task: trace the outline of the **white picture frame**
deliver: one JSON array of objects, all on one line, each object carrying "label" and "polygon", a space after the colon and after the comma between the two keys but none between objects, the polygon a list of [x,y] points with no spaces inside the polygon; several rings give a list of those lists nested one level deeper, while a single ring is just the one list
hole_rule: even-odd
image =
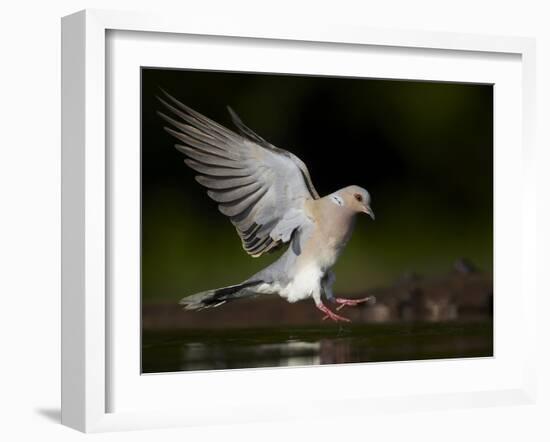
[{"label": "white picture frame", "polygon": [[[534,178],[531,173],[532,165],[535,82],[535,42],[527,38],[365,29],[325,24],[292,25],[249,22],[219,22],[198,19],[182,23],[176,18],[134,13],[88,10],[62,18],[62,369],[62,423],[85,432],[192,425],[206,425],[215,417],[217,422],[240,422],[342,414],[353,415],[384,411],[465,407],[534,402],[536,391],[533,339],[536,313],[535,265],[528,265],[536,245],[534,222]],[[261,407],[245,394],[224,413],[222,406],[207,415],[200,405],[199,391],[194,391],[185,398],[187,402],[198,402],[192,410],[173,406],[114,410],[109,398],[113,388],[112,374],[114,357],[110,340],[113,334],[112,289],[110,267],[112,257],[109,247],[116,229],[110,229],[110,214],[117,199],[111,195],[109,142],[111,134],[107,132],[109,82],[108,35],[114,31],[152,33],[175,36],[212,36],[260,41],[284,42],[287,47],[306,42],[310,45],[331,45],[335,48],[370,46],[380,49],[429,50],[435,58],[440,54],[474,54],[479,60],[494,54],[510,55],[519,60],[520,78],[517,90],[512,91],[520,108],[509,115],[519,141],[510,158],[519,160],[515,194],[516,222],[510,225],[516,232],[517,257],[501,260],[503,270],[515,265],[516,273],[496,270],[495,277],[517,289],[521,295],[506,301],[509,309],[514,305],[522,312],[514,325],[523,345],[512,374],[506,381],[484,388],[466,379],[461,391],[448,392],[440,383],[424,394],[411,391],[378,392],[374,397],[359,389],[357,395],[321,399],[313,395],[304,402],[307,406],[289,405],[282,402],[263,403]],[[243,382],[246,371],[194,375],[193,383],[209,377],[216,385],[230,375],[231,383]],[[252,389],[258,389],[276,375],[273,371],[260,370],[248,377]],[[469,373],[484,369],[488,377],[496,367],[477,365],[448,365],[449,373],[465,370]],[[148,389],[174,388],[174,381],[168,376],[158,376]],[[364,365],[349,367],[330,366],[331,372],[345,371],[345,377],[356,377]],[[298,369],[285,370],[287,381],[300,382],[297,377],[305,374]],[[422,376],[427,366],[409,364],[408,369]],[[507,329],[505,321],[498,322],[498,305],[496,334]],[[500,138],[496,137],[495,150],[500,149]],[[503,252],[496,243],[495,253]]]}]

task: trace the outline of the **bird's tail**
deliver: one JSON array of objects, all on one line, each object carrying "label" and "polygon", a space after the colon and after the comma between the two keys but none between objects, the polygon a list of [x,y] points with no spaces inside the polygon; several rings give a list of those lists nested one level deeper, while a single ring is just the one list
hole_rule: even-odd
[{"label": "bird's tail", "polygon": [[217,307],[235,299],[240,299],[257,295],[257,293],[252,289],[264,281],[248,281],[243,283],[216,289],[209,290],[188,296],[181,299],[179,303],[181,305],[187,310],[199,310],[212,307]]}]

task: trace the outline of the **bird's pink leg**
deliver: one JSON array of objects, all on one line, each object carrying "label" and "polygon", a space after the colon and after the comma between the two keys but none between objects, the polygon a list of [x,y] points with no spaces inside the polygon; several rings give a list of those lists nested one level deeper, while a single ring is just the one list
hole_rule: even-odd
[{"label": "bird's pink leg", "polygon": [[344,317],[336,314],[329,309],[321,302],[317,304],[316,303],[317,308],[327,315],[323,317],[323,321],[329,318],[336,322],[338,321],[351,322],[350,319]]},{"label": "bird's pink leg", "polygon": [[355,299],[337,298],[333,299],[336,303],[341,304],[335,309],[338,311],[342,309],[343,307],[348,306],[356,306],[359,304],[373,300],[375,300],[375,296],[368,296],[364,298]]}]

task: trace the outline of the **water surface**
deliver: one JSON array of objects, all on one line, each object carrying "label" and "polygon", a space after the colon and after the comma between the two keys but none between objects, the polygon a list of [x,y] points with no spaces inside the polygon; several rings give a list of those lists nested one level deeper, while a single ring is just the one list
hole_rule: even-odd
[{"label": "water surface", "polygon": [[479,322],[405,323],[332,325],[284,328],[253,328],[234,330],[198,330],[154,331],[144,330],[142,338],[142,372],[146,373],[245,368],[315,365],[345,363],[415,360],[450,358],[485,357],[493,355],[493,327],[491,319]]}]

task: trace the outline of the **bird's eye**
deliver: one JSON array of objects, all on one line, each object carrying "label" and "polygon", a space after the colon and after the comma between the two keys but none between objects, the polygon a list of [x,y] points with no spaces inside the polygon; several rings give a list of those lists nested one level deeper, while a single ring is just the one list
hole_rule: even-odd
[{"label": "bird's eye", "polygon": [[362,202],[363,201],[363,197],[359,194],[354,194],[355,199],[359,202]]}]

